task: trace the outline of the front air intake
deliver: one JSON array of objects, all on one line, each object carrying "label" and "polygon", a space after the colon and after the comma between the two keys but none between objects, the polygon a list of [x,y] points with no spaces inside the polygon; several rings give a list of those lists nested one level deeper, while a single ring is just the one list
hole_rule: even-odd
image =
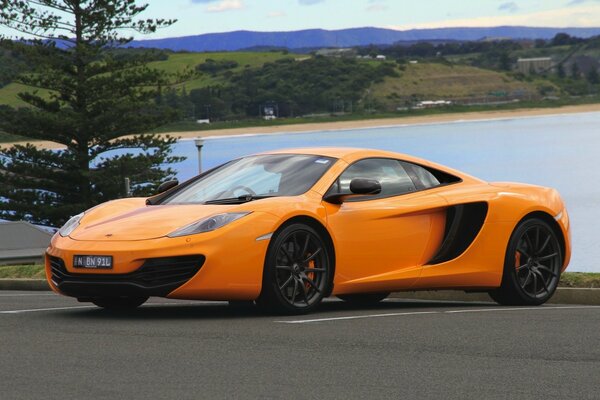
[{"label": "front air intake", "polygon": [[201,255],[186,256],[147,259],[139,269],[130,273],[122,274],[74,273],[67,271],[63,260],[56,257],[50,257],[51,277],[53,282],[63,294],[78,297],[144,296],[165,296],[192,278],[201,268],[206,258]]}]

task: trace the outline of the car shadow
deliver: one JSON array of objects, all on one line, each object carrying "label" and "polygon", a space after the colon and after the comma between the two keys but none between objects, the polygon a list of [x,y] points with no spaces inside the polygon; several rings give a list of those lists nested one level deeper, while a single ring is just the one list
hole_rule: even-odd
[{"label": "car shadow", "polygon": [[280,318],[289,317],[312,319],[327,317],[332,317],[334,313],[342,316],[350,314],[373,314],[397,312],[423,311],[429,309],[442,309],[482,307],[491,307],[498,306],[494,303],[484,302],[459,302],[445,301],[411,300],[393,298],[374,305],[360,306],[349,304],[339,300],[329,299],[323,302],[318,309],[309,314],[297,316],[269,314],[254,306],[231,306],[223,302],[200,302],[196,304],[192,302],[187,302],[180,304],[175,302],[165,303],[148,303],[138,309],[117,311],[98,308],[70,310],[63,310],[59,312],[63,317],[81,319],[140,320],[183,320],[188,319],[199,320],[203,319],[210,320],[254,319],[261,318]]}]

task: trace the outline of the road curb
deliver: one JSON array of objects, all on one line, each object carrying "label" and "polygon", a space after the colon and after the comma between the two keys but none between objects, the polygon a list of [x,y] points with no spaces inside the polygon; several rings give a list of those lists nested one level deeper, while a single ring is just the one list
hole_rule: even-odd
[{"label": "road curb", "polygon": [[0,279],[0,290],[12,290],[35,291],[47,291],[51,290],[46,280],[44,279]]},{"label": "road curb", "polygon": [[[428,291],[398,292],[394,293],[389,297],[398,298],[420,300],[456,301],[479,302],[489,302],[493,300],[485,293],[468,293],[460,291],[453,291],[441,290],[439,291]],[[553,296],[548,302],[552,304],[571,304],[594,305],[600,305],[600,288],[573,288],[559,287]]]},{"label": "road curb", "polygon": [[[396,298],[419,300],[454,301],[477,302],[489,302],[493,300],[485,293],[468,293],[461,291],[439,290],[441,291],[426,291],[398,292],[394,293],[389,297]],[[600,288],[570,288],[560,287],[548,303],[557,304],[571,304],[594,305],[600,305]],[[51,290],[45,279],[0,279],[0,290],[46,291]]]}]

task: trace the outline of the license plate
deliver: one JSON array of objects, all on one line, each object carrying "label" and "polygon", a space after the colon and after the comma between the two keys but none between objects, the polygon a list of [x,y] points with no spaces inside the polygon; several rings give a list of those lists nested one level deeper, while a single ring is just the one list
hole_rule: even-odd
[{"label": "license plate", "polygon": [[113,265],[113,256],[105,256],[83,255],[74,255],[73,266],[76,268],[102,269],[112,269]]}]

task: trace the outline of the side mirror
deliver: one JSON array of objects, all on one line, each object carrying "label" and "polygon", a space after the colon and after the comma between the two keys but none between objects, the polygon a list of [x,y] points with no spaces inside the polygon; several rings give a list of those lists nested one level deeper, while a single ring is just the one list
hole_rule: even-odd
[{"label": "side mirror", "polygon": [[362,195],[375,195],[381,193],[381,184],[376,180],[371,179],[355,178],[350,183],[350,194],[332,194],[324,196],[324,201],[334,204],[341,204],[348,198],[357,196]]},{"label": "side mirror", "polygon": [[174,180],[164,182],[159,186],[157,190],[157,194],[159,194],[165,192],[170,189],[178,185],[179,183],[180,182],[176,179]]},{"label": "side mirror", "polygon": [[371,179],[356,178],[351,181],[350,186],[350,190],[353,194],[368,195],[373,195],[381,193],[381,185],[379,181]]}]

